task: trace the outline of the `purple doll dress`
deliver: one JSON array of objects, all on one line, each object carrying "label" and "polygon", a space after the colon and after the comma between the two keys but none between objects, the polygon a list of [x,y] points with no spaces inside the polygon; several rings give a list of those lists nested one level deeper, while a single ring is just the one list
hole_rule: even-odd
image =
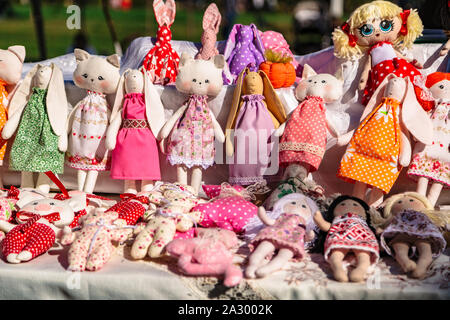
[{"label": "purple doll dress", "polygon": [[115,179],[134,180],[161,180],[158,147],[155,137],[150,128],[146,116],[146,107],[143,93],[127,93],[124,98],[122,115],[123,121],[122,126],[117,135],[116,146],[112,153],[111,178]]},{"label": "purple doll dress", "polygon": [[248,185],[263,181],[263,175],[269,164],[271,149],[270,137],[274,129],[274,125],[269,112],[266,106],[263,102],[265,96],[257,94],[251,95],[242,95],[243,102],[236,121],[234,142],[235,148],[233,164],[230,164],[229,171],[229,180],[231,184]]}]

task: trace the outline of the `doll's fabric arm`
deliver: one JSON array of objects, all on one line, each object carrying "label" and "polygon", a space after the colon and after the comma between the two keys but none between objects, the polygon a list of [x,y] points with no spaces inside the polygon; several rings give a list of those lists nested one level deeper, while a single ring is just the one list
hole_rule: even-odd
[{"label": "doll's fabric arm", "polygon": [[286,125],[287,121],[283,123],[275,130],[274,135],[276,137],[281,137],[284,133],[284,132]]},{"label": "doll's fabric arm", "polygon": [[338,138],[339,136],[339,134],[336,128],[335,127],[327,117],[326,116],[326,120],[327,128],[330,133],[333,137]]},{"label": "doll's fabric arm", "polygon": [[267,216],[266,209],[265,211],[264,207],[259,207],[258,212],[258,216],[265,225],[270,226],[274,225],[276,221],[276,220],[273,219]]},{"label": "doll's fabric arm", "polygon": [[[19,124],[21,118],[22,112],[17,111],[13,114],[6,123],[3,128],[2,133],[2,138],[6,140],[10,138],[13,135],[17,128]],[[23,110],[24,109],[20,110],[23,111]]]},{"label": "doll's fabric arm", "polygon": [[410,59],[401,54],[400,52],[396,51],[395,51],[398,58],[403,59],[410,63],[417,68],[423,68],[423,65],[416,59]]},{"label": "doll's fabric arm", "polygon": [[111,236],[111,240],[119,242],[125,241],[129,235],[133,232],[132,228],[122,228],[113,230],[110,232]]},{"label": "doll's fabric arm", "polygon": [[2,231],[6,233],[7,233],[12,230],[16,225],[17,227],[17,225],[9,223],[9,222],[2,220],[0,220],[0,231]]},{"label": "doll's fabric arm", "polygon": [[400,147],[399,162],[402,167],[406,167],[410,164],[412,153],[411,142],[410,144],[409,134],[408,130],[405,128],[403,124],[401,124],[401,134]]},{"label": "doll's fabric arm", "polygon": [[64,132],[60,137],[59,135],[58,142],[58,148],[60,152],[65,152],[67,151],[68,143],[68,138],[66,133],[64,130]]},{"label": "doll's fabric arm", "polygon": [[72,129],[74,118],[76,111],[79,107],[80,105],[80,101],[72,110],[68,117],[68,118],[66,122],[67,133],[70,134]]},{"label": "doll's fabric arm", "polygon": [[447,41],[441,49],[440,52],[440,56],[442,56],[447,55],[450,49],[450,39],[447,40]]},{"label": "doll's fabric arm", "polygon": [[338,135],[337,138],[337,145],[339,146],[343,146],[348,144],[353,136],[355,130],[352,130],[342,135]]},{"label": "doll's fabric arm", "polygon": [[317,211],[314,216],[314,220],[321,230],[327,232],[329,231],[331,227],[331,223],[327,222],[323,217],[320,211]]},{"label": "doll's fabric arm", "polygon": [[122,121],[122,109],[120,109],[117,113],[113,120],[112,118],[110,125],[107,130],[106,137],[106,146],[107,150],[112,150],[115,148],[116,144],[117,137]]},{"label": "doll's fabric arm", "polygon": [[360,89],[358,90],[363,90],[366,86],[371,68],[371,57],[369,54],[368,57],[364,65],[361,75],[358,87]]},{"label": "doll's fabric arm", "polygon": [[160,137],[159,141],[160,140],[166,139],[173,128],[176,122],[183,114],[189,105],[185,104],[176,111],[171,117],[164,125],[161,130],[159,135]]},{"label": "doll's fabric arm", "polygon": [[73,233],[71,227],[65,226],[61,237],[61,244],[64,245],[69,245],[74,241],[76,233],[74,231]]},{"label": "doll's fabric arm", "polygon": [[210,112],[213,124],[214,129],[214,133],[215,137],[220,143],[224,143],[225,141],[225,137],[224,133],[213,112],[210,109]]}]

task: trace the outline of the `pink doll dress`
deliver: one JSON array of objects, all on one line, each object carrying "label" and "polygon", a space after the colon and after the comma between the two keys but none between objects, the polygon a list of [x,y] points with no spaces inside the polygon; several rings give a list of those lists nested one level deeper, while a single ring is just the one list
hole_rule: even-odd
[{"label": "pink doll dress", "polygon": [[146,118],[146,110],[145,99],[143,93],[127,93],[125,97],[122,116],[123,120],[122,128],[118,131],[116,147],[112,152],[111,169],[111,178],[115,179],[134,180],[161,180],[158,148],[156,139],[150,128]]},{"label": "pink doll dress", "polygon": [[109,120],[109,110],[105,95],[96,92],[88,91],[87,96],[81,101],[79,106],[75,112],[72,129],[69,139],[69,144],[67,154],[66,165],[74,169],[83,170],[105,171],[110,169],[110,158],[105,145],[106,133]]},{"label": "pink doll dress", "polygon": [[167,158],[171,165],[184,165],[189,168],[195,166],[199,166],[205,169],[213,165],[215,153],[214,142],[214,132],[211,112],[207,104],[207,95],[191,95],[187,102],[188,106],[183,115],[176,123],[168,139],[168,154]]},{"label": "pink doll dress", "polygon": [[[229,171],[230,176],[229,181],[233,184],[248,185],[254,183],[263,181],[263,175],[269,163],[271,147],[270,137],[274,129],[274,124],[267,108],[263,102],[265,96],[257,94],[253,95],[243,95],[242,98],[244,102],[241,107],[240,111],[236,120],[235,131],[235,143],[234,164],[230,164]],[[266,135],[266,139],[263,144],[260,140],[264,134],[264,130]],[[260,159],[262,152],[266,153],[267,159]],[[258,150],[262,144],[266,149],[263,152]],[[248,139],[254,136],[258,139],[255,141]],[[242,136],[239,136],[238,132],[243,132]]]},{"label": "pink doll dress", "polygon": [[337,249],[345,249],[366,251],[371,255],[371,263],[373,264],[377,263],[379,256],[379,246],[375,235],[371,230],[364,219],[360,216],[352,213],[347,213],[347,214],[334,218],[332,224],[325,241],[324,248],[324,252],[325,260],[328,261],[331,251]]},{"label": "pink doll dress", "polygon": [[305,163],[311,165],[311,171],[316,171],[321,163],[326,146],[327,138],[327,131],[326,116],[324,104],[324,100],[320,97],[308,96],[292,113],[287,123],[284,133],[281,138],[279,149],[280,153],[279,156],[280,166],[287,166],[296,163]]},{"label": "pink doll dress", "polygon": [[260,231],[256,237],[250,242],[249,247],[252,252],[258,245],[260,243],[264,241],[268,241],[273,243],[277,249],[285,248],[294,252],[294,257],[300,259],[305,256],[304,243],[304,239],[306,232],[306,227],[303,223],[304,221],[300,215],[284,213],[276,220],[274,225],[266,227]]},{"label": "pink doll dress", "polygon": [[419,142],[416,143],[413,154],[413,159],[409,167],[408,174],[410,178],[416,180],[420,177],[424,177],[429,179],[431,183],[441,183],[444,187],[449,188],[450,186],[450,127],[449,122],[450,104],[446,102],[441,102],[436,107],[432,113],[431,118],[433,125],[433,140],[432,144],[426,146]]}]

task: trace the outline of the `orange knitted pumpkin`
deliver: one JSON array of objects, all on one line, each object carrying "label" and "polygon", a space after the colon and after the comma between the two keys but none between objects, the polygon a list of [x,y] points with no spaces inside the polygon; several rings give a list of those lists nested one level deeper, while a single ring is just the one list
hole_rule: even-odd
[{"label": "orange knitted pumpkin", "polygon": [[269,49],[265,51],[266,61],[262,62],[259,67],[260,70],[264,71],[267,75],[274,88],[289,87],[294,84],[296,77],[296,72],[294,67],[291,62],[292,58],[288,56],[284,56]]}]

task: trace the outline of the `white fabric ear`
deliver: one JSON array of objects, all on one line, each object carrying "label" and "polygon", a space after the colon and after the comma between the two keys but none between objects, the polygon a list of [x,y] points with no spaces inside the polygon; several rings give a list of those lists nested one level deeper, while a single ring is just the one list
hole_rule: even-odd
[{"label": "white fabric ear", "polygon": [[156,139],[159,135],[159,133],[165,122],[164,107],[162,103],[159,95],[155,87],[150,80],[148,75],[145,71],[143,74],[144,80],[144,90],[146,110],[146,117],[153,134]]},{"label": "white fabric ear", "polygon": [[89,59],[90,55],[89,53],[81,49],[77,48],[74,49],[74,53],[76,60],[77,64],[78,63],[85,60]]},{"label": "white fabric ear", "polygon": [[120,68],[120,59],[118,55],[116,54],[115,54],[108,56],[106,59],[107,61],[115,67]]},{"label": "white fabric ear", "polygon": [[312,67],[311,67],[307,64],[306,63],[303,67],[302,75],[302,79],[305,79],[309,77],[313,76],[317,74]]},{"label": "white fabric ear", "polygon": [[194,60],[192,56],[188,53],[187,52],[183,52],[181,55],[180,61],[179,63],[179,67],[183,67],[189,62],[191,62],[191,60]]},{"label": "white fabric ear", "polygon": [[122,107],[125,91],[125,80],[126,74],[132,69],[126,69],[125,71],[120,78],[116,92],[116,94],[110,118],[110,123],[115,119],[119,111]]},{"label": "white fabric ear", "polygon": [[75,212],[82,210],[86,208],[86,195],[85,193],[81,193],[76,195],[71,196],[71,198],[67,200],[69,205],[73,210]]},{"label": "white fabric ear", "polygon": [[31,93],[33,78],[37,71],[41,66],[40,64],[36,64],[28,73],[23,80],[17,89],[15,93],[9,103],[8,113],[11,117],[11,115],[17,112],[22,112],[28,101],[29,97]]},{"label": "white fabric ear", "polygon": [[59,136],[66,134],[66,120],[68,116],[68,106],[64,83],[63,75],[61,70],[56,65],[52,63],[52,73],[50,81],[48,86],[48,90],[46,100],[46,106],[47,112],[51,126],[55,134]]},{"label": "white fabric ear", "polygon": [[393,74],[388,74],[382,82],[377,88],[371,97],[364,110],[362,116],[361,114],[360,122],[368,116],[378,105],[381,101],[382,99],[385,95],[385,88],[389,80],[396,76]]},{"label": "white fabric ear", "polygon": [[16,45],[8,47],[8,50],[15,54],[18,58],[21,63],[23,63],[26,55],[26,51],[24,46],[20,45]]}]

